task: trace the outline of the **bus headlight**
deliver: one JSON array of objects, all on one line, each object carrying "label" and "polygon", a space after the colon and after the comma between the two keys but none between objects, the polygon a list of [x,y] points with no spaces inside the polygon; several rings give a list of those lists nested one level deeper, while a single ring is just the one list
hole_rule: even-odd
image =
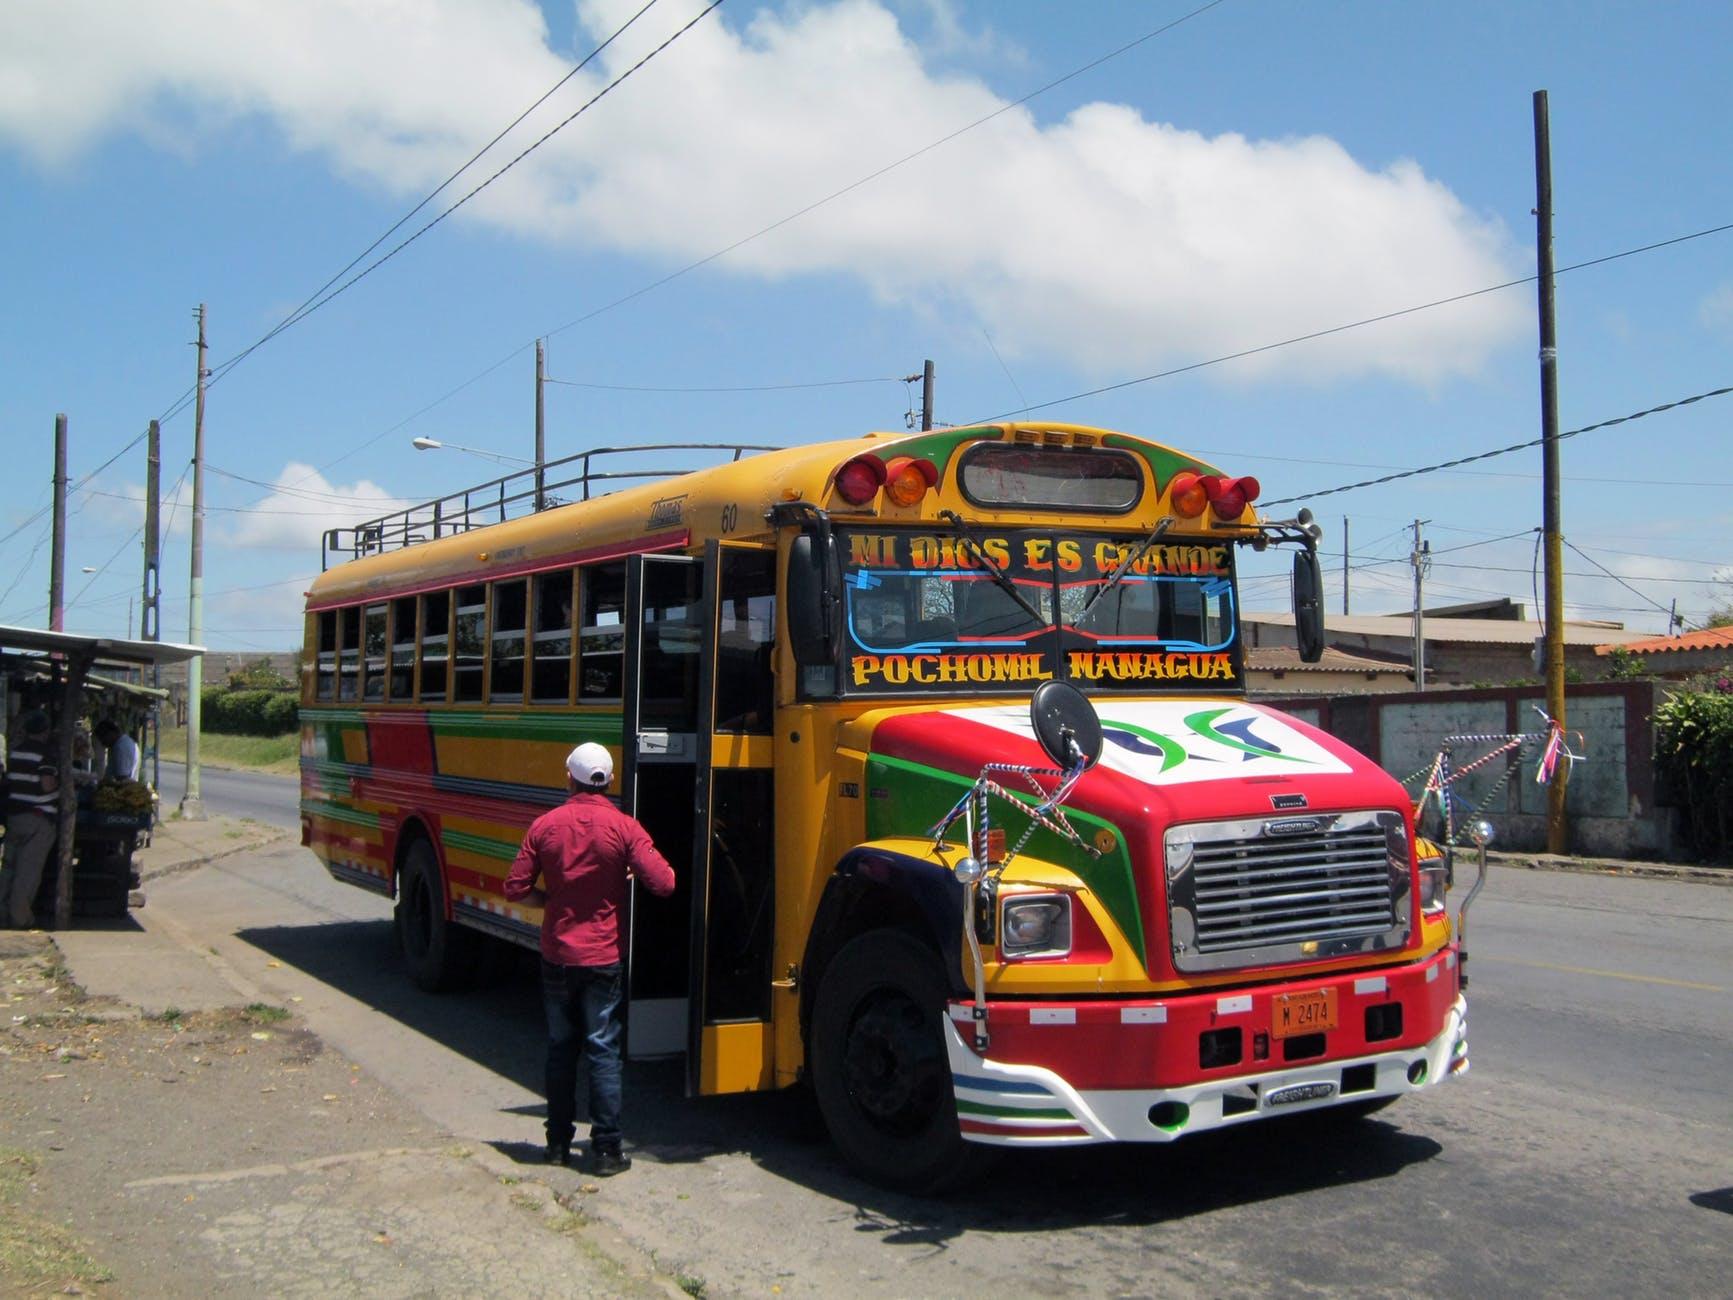
[{"label": "bus headlight", "polygon": [[1062,956],[1069,953],[1071,946],[1071,898],[1061,894],[1007,896],[1002,902],[1000,934],[1000,953],[1005,958],[1021,958],[1033,956]]},{"label": "bus headlight", "polygon": [[1419,866],[1420,901],[1423,914],[1438,914],[1446,910],[1446,896],[1449,885],[1447,862],[1443,857],[1421,859]]}]

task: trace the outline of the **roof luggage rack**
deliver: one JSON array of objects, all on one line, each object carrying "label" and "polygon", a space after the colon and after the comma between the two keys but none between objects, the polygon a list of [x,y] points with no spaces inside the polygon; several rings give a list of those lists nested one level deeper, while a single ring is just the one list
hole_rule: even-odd
[{"label": "roof luggage rack", "polygon": [[[725,443],[658,443],[592,449],[535,466],[351,526],[326,530],[321,539],[321,569],[328,569],[331,564],[398,549],[484,527],[656,479],[678,477],[708,465],[641,464],[632,468],[608,468],[615,456],[645,456],[652,460],[673,453],[727,453],[726,461],[738,461],[745,453],[782,450],[772,445]],[[604,467],[598,468],[591,462],[604,459]],[[571,495],[555,496],[562,489]]]}]

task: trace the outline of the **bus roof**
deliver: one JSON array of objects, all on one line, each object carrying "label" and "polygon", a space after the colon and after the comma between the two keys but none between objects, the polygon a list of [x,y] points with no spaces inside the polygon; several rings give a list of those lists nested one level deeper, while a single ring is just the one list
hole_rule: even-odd
[{"label": "bus roof", "polygon": [[[357,531],[363,551],[370,545],[393,547],[338,564],[320,575],[306,593],[309,610],[444,587],[470,579],[476,582],[640,552],[683,549],[709,536],[750,537],[768,532],[764,514],[777,502],[797,500],[828,504],[836,471],[854,457],[867,452],[886,460],[907,455],[932,461],[944,485],[948,468],[966,445],[984,441],[1129,451],[1146,465],[1155,485],[1136,512],[1113,518],[1118,527],[1153,527],[1161,485],[1182,469],[1213,475],[1217,469],[1173,448],[1127,434],[1071,424],[1013,422],[909,432],[874,432],[847,439],[766,451],[727,463],[650,481],[479,527],[469,515],[458,525],[446,519],[443,536],[433,536],[432,502],[372,522]],[[882,522],[916,523],[937,510],[930,502],[917,507],[881,511]],[[1014,512],[971,511],[985,522],[1005,522]],[[613,478],[667,474],[653,468],[597,477]],[[501,485],[499,502],[527,498],[528,492],[508,494]],[[856,511],[840,501],[832,511],[841,519]]]}]

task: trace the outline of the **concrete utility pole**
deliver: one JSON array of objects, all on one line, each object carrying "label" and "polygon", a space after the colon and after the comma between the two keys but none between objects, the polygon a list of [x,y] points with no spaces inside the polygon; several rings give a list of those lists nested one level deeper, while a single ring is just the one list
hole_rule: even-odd
[{"label": "concrete utility pole", "polygon": [[[1537,198],[1536,204],[1538,273],[1537,280],[1539,325],[1543,470],[1543,540],[1545,579],[1545,646],[1544,653],[1547,711],[1557,726],[1566,726],[1563,635],[1564,607],[1558,430],[1557,372],[1549,118],[1547,91],[1534,91],[1533,104]],[[1548,786],[1548,851],[1557,855],[1569,852],[1565,802],[1570,763],[1560,764]]]},{"label": "concrete utility pole", "polygon": [[[139,640],[160,642],[160,480],[161,458],[159,421],[151,420],[148,426],[144,545],[144,566],[139,625]],[[146,755],[150,761],[152,789],[160,790],[160,722],[157,710],[152,710],[146,736]],[[149,683],[156,689],[161,685],[161,665],[152,664]]]},{"label": "concrete utility pole", "polygon": [[1414,539],[1410,559],[1414,570],[1413,669],[1416,691],[1425,691],[1424,592],[1424,579],[1430,567],[1430,543],[1422,539],[1421,532],[1423,525],[1431,521],[1416,519],[1413,524]]},{"label": "concrete utility pole", "polygon": [[1349,517],[1343,516],[1343,540],[1344,544],[1343,567],[1343,613],[1346,617],[1350,612],[1350,592],[1349,588],[1350,574],[1349,559],[1350,555],[1349,536]]},{"label": "concrete utility pole", "polygon": [[64,569],[65,565],[68,419],[63,412],[56,416],[53,484],[52,489],[52,526],[49,604],[49,626],[51,631],[60,632],[64,630]]},{"label": "concrete utility pole", "polygon": [[[202,645],[202,553],[204,522],[203,468],[206,367],[206,307],[201,302],[197,311],[198,326],[194,446],[192,469],[193,494],[189,594],[189,643]],[[187,729],[185,793],[179,806],[182,817],[188,820],[204,820],[200,779],[200,730],[202,723],[202,655],[187,660]]]},{"label": "concrete utility pole", "polygon": [[544,396],[545,376],[545,360],[544,341],[538,338],[536,346],[535,397],[535,461],[534,510],[540,513],[545,507],[545,479],[544,475],[545,453]]}]

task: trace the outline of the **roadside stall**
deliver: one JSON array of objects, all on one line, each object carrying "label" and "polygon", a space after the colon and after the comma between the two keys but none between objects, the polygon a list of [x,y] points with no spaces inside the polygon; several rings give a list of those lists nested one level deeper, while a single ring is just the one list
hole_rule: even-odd
[{"label": "roadside stall", "polygon": [[[151,833],[156,797],[144,779],[137,736],[145,734],[167,693],[141,681],[146,671],[201,655],[203,648],[169,643],[82,636],[0,625],[0,714],[9,744],[8,759],[18,750],[7,785],[34,791],[37,807],[24,815],[27,827],[38,816],[53,818],[53,844],[45,862],[5,847],[7,894],[19,878],[36,882],[33,898],[37,920],[64,929],[75,915],[121,915],[136,883],[131,853]],[[18,800],[9,797],[8,834],[12,834]],[[28,905],[1,897],[0,907]]]}]

